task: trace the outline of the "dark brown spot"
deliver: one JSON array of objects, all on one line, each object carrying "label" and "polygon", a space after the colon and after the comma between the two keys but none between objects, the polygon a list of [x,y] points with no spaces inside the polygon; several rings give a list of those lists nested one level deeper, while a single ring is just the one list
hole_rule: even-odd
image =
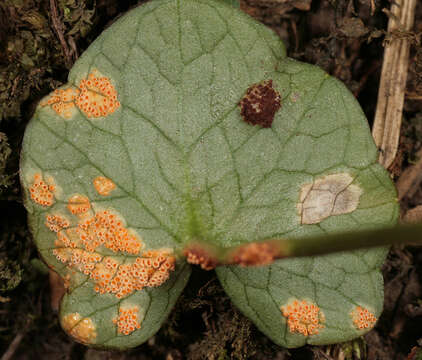
[{"label": "dark brown spot", "polygon": [[259,125],[265,128],[271,127],[276,111],[278,111],[281,106],[281,95],[272,87],[272,80],[270,79],[252,85],[248,88],[246,93],[239,103],[241,110],[241,115],[244,121],[252,125]]}]

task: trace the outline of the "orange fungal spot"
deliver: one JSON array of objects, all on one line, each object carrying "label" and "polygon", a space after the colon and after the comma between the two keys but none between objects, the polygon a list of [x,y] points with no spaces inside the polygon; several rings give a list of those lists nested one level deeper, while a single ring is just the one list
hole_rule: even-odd
[{"label": "orange fungal spot", "polygon": [[69,221],[65,218],[59,215],[47,215],[45,225],[52,231],[57,233],[61,230],[69,227],[70,225]]},{"label": "orange fungal spot", "polygon": [[80,92],[78,89],[72,88],[66,89],[58,89],[53,92],[48,99],[40,103],[41,106],[49,106],[58,114],[66,118],[70,118],[72,115],[72,110],[75,106],[74,100],[78,97]]},{"label": "orange fungal spot", "polygon": [[76,104],[80,110],[84,112],[88,118],[106,116],[112,113],[121,106],[117,99],[117,93],[109,78],[97,76],[96,74],[92,73],[88,75],[88,79],[81,80],[79,84],[80,94],[76,100]]},{"label": "orange fungal spot", "polygon": [[366,329],[373,328],[377,320],[373,313],[372,313],[368,310],[360,306],[356,306],[356,307],[350,314],[351,317],[353,321],[354,326],[358,329],[361,330]]},{"label": "orange fungal spot", "polygon": [[41,174],[38,173],[34,175],[33,182],[29,189],[30,196],[33,201],[42,206],[46,207],[51,206],[54,202],[54,196],[53,192],[55,189],[55,185],[51,183],[47,184],[43,179]]},{"label": "orange fungal spot", "polygon": [[87,317],[86,318],[82,318],[79,313],[71,313],[64,316],[61,321],[62,327],[72,336],[77,340],[85,344],[89,344],[93,343],[97,335],[95,326],[91,318]]},{"label": "orange fungal spot", "polygon": [[125,308],[121,307],[119,310],[119,315],[113,319],[113,323],[117,324],[117,329],[119,333],[124,335],[128,335],[137,329],[141,327],[140,323],[138,320],[138,314],[139,310],[137,306],[130,308]]},{"label": "orange fungal spot", "polygon": [[75,215],[80,215],[86,213],[90,208],[91,207],[89,199],[86,196],[77,194],[69,198],[67,207],[70,212]]},{"label": "orange fungal spot", "polygon": [[122,251],[135,255],[139,253],[142,247],[142,241],[135,233],[131,232],[123,225],[123,221],[116,215],[107,210],[97,212],[95,216],[83,220],[78,226],[77,231],[82,242],[89,251],[95,251],[96,248],[102,245],[115,252]]},{"label": "orange fungal spot", "polygon": [[100,195],[107,196],[111,193],[110,192],[114,190],[116,186],[113,181],[105,177],[99,176],[93,180],[93,184],[96,190]]},{"label": "orange fungal spot", "polygon": [[[175,258],[169,249],[150,250],[140,253],[144,243],[134,231],[125,227],[124,220],[109,210],[98,211],[94,216],[88,211],[91,207],[89,200],[85,195],[74,195],[69,200],[67,208],[73,214],[79,217],[78,225],[70,227],[70,221],[59,215],[48,215],[46,219],[46,226],[57,235],[54,243],[55,247],[52,251],[57,260],[67,265],[68,269],[74,269],[86,275],[95,282],[94,290],[98,293],[103,294],[108,293],[113,294],[118,298],[123,298],[137,290],[141,290],[145,287],[154,287],[159,286],[168,280],[171,271],[175,269]],[[121,252],[137,256],[131,261],[127,259],[125,263],[112,257],[100,255],[96,250],[100,247],[104,247],[116,253]]]},{"label": "orange fungal spot", "polygon": [[298,333],[307,336],[314,335],[318,334],[320,329],[324,327],[322,323],[326,320],[323,314],[320,310],[318,306],[305,300],[295,300],[284,306],[282,306],[281,309],[283,316],[287,318],[287,324],[289,331],[293,333]]}]

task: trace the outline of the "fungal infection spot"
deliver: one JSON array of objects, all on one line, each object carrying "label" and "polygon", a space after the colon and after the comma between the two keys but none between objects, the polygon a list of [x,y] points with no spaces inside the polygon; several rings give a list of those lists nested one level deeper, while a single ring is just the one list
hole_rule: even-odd
[{"label": "fungal infection spot", "polygon": [[323,322],[325,322],[325,317],[317,305],[314,304],[305,300],[294,300],[285,306],[281,306],[281,311],[283,316],[287,318],[287,323],[290,333],[296,333],[301,334],[305,336],[317,335],[319,333],[320,329],[324,328]]},{"label": "fungal infection spot", "polygon": [[243,266],[261,266],[270,264],[274,262],[274,260],[282,256],[284,254],[279,250],[281,250],[280,245],[276,242],[268,241],[263,242],[246,244],[237,249],[230,255],[231,263],[236,264]]},{"label": "fungal infection spot", "polygon": [[[66,264],[69,269],[74,269],[86,275],[95,282],[94,290],[101,294],[109,293],[113,294],[118,298],[126,297],[135,291],[141,290],[145,287],[155,287],[159,286],[168,280],[171,271],[175,270],[175,258],[170,249],[149,250],[141,253],[143,242],[135,232],[125,227],[122,219],[108,210],[98,212],[92,217],[80,219],[78,225],[69,228],[69,223],[63,218],[57,215],[51,215],[47,220],[46,224],[50,230],[57,233],[57,235],[52,252],[58,261]],[[118,260],[114,257],[101,255],[96,249],[102,246],[116,252],[122,252],[137,256],[124,263],[122,259]]]},{"label": "fungal infection spot", "polygon": [[347,173],[338,173],[318,178],[312,183],[303,185],[300,192],[300,201],[297,205],[297,209],[301,220],[301,224],[316,224],[331,216],[345,214],[353,212],[358,206],[360,197],[362,193],[362,189],[357,184],[352,184],[353,180],[352,176]]},{"label": "fungal infection spot", "polygon": [[99,246],[103,245],[107,248],[115,252],[122,251],[130,254],[137,255],[140,251],[142,247],[142,241],[137,234],[125,227],[123,219],[122,219],[117,215],[108,210],[98,211],[95,216],[84,219],[80,222],[76,231],[87,250],[91,251],[95,251]]},{"label": "fungal infection spot", "polygon": [[53,192],[54,192],[56,188],[54,184],[51,179],[48,182],[44,181],[42,175],[38,172],[34,177],[32,184],[29,189],[31,199],[38,204],[46,207],[51,206],[54,202],[54,196]]},{"label": "fungal infection spot", "polygon": [[66,89],[58,89],[53,92],[48,99],[40,103],[41,106],[49,106],[58,114],[62,116],[67,119],[71,118],[73,114],[73,110],[75,107],[75,99],[79,96],[80,90],[73,88]]},{"label": "fungal infection spot", "polygon": [[116,186],[114,182],[111,180],[105,177],[99,176],[100,177],[96,177],[93,181],[93,184],[96,190],[100,195],[107,196],[111,193],[110,192],[114,190]]},{"label": "fungal infection spot", "polygon": [[95,340],[97,335],[95,326],[91,318],[87,317],[86,318],[82,318],[79,313],[71,313],[64,316],[61,321],[62,327],[66,331],[77,340],[85,344],[92,344]]},{"label": "fungal infection spot", "polygon": [[188,263],[196,265],[200,265],[201,268],[205,270],[212,270],[219,264],[217,259],[210,249],[206,249],[206,245],[198,244],[190,244],[184,249],[183,253]]},{"label": "fungal infection spot", "polygon": [[79,84],[80,93],[76,100],[76,104],[80,110],[84,112],[88,118],[95,118],[107,116],[120,107],[120,103],[117,99],[117,92],[109,78],[99,75],[96,70],[93,73],[89,74],[87,79],[81,80]]},{"label": "fungal infection spot", "polygon": [[88,211],[91,207],[91,205],[89,199],[84,195],[76,194],[69,198],[67,207],[70,212],[75,215],[82,215],[88,212]]},{"label": "fungal infection spot", "polygon": [[130,334],[141,327],[138,317],[139,310],[137,306],[132,307],[120,307],[118,317],[114,318],[113,321],[114,324],[117,324],[117,329],[120,334],[126,335]]},{"label": "fungal infection spot", "polygon": [[241,115],[244,121],[252,125],[258,125],[267,128],[271,127],[275,114],[281,108],[281,95],[273,88],[272,79],[251,85],[247,90],[246,93],[240,101],[239,105],[241,109]]},{"label": "fungal infection spot", "polygon": [[[88,198],[84,195],[76,194],[69,199],[67,208],[69,212],[79,217],[77,224],[73,225],[63,216],[56,214],[47,215],[45,224],[56,236],[52,252],[57,260],[67,265],[68,269],[78,271],[86,275],[95,282],[94,290],[101,294],[109,293],[113,294],[118,298],[126,297],[135,291],[141,290],[145,287],[158,287],[168,280],[171,271],[174,271],[176,261],[171,249],[160,249],[141,252],[143,241],[134,230],[126,228],[123,219],[111,210],[97,211],[94,216],[90,210],[91,206]],[[115,253],[125,253],[133,256],[128,258],[105,256],[98,252],[98,248],[106,248]]]},{"label": "fungal infection spot", "polygon": [[368,310],[367,309],[360,306],[356,306],[354,310],[350,313],[350,315],[353,321],[354,326],[358,329],[361,330],[373,328],[377,320],[373,313],[372,313]]},{"label": "fungal infection spot", "polygon": [[52,231],[57,233],[63,229],[67,228],[70,226],[70,222],[64,217],[60,215],[47,215],[45,225]]}]

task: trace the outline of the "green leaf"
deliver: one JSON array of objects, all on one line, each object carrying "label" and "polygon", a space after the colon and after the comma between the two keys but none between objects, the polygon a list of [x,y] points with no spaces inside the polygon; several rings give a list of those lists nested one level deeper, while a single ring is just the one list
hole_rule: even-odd
[{"label": "green leaf", "polygon": [[[68,84],[42,101],[27,129],[22,149],[21,176],[31,230],[40,253],[46,262],[64,278],[68,291],[62,300],[60,319],[63,327],[80,342],[96,346],[121,349],[136,346],[149,338],[159,329],[188,280],[190,268],[179,255],[185,244],[196,239],[227,246],[274,237],[286,236],[297,237],[394,223],[398,214],[395,193],[387,174],[376,162],[376,151],[364,116],[353,97],[344,86],[315,67],[286,59],[283,45],[273,32],[223,1],[179,0],[154,0],[128,13],[102,34],[77,61],[70,73]],[[355,329],[350,313],[359,305],[378,317],[382,304],[382,280],[379,269],[385,256],[385,249],[301,260],[279,261],[271,267],[248,269],[228,267],[218,269],[217,273],[233,302],[278,344],[291,347],[304,344],[343,341],[364,333]],[[311,301],[325,314],[325,320],[317,335],[289,334],[281,307],[293,299]],[[264,88],[274,95],[263,111],[270,121],[243,120],[239,104],[250,87]],[[265,112],[270,106],[275,112],[274,119]]]}]

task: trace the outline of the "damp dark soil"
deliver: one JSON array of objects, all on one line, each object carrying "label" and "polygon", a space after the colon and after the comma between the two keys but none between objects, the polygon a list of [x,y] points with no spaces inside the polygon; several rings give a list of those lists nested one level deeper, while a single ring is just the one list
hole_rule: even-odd
[{"label": "damp dark soil", "polygon": [[[329,346],[305,347],[289,351],[275,345],[256,329],[254,325],[233,306],[216,279],[214,273],[195,269],[186,290],[162,329],[146,343],[137,348],[123,353],[92,350],[74,342],[61,331],[56,314],[56,301],[48,272],[38,258],[27,226],[26,215],[21,199],[18,177],[18,162],[23,132],[39,100],[53,89],[64,83],[69,69],[77,58],[101,32],[123,13],[145,1],[93,0],[1,0],[0,7],[0,354],[2,360],[17,359],[116,359],[164,360],[235,359],[364,359],[375,360],[417,358],[418,345],[422,345],[422,249],[418,247],[393,247],[383,268],[385,283],[385,309],[375,329],[357,341]],[[390,2],[386,0],[241,0],[242,10],[269,26],[284,40],[290,57],[318,65],[344,82],[357,98],[371,123],[374,117],[383,56],[383,44],[390,35],[387,31]],[[420,160],[422,143],[422,4],[419,0],[416,10],[414,31],[399,33],[412,41],[399,153],[394,164],[389,169],[394,180]],[[400,202],[402,215],[422,220],[422,176],[415,176],[416,180]]]}]

